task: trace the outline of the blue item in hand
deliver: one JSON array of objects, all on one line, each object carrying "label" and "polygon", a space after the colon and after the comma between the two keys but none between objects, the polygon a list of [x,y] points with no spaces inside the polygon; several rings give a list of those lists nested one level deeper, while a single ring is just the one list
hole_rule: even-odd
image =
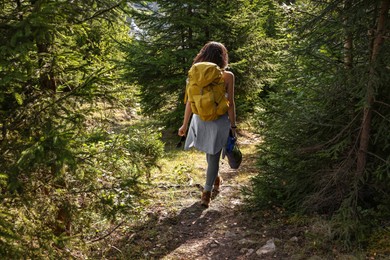
[{"label": "blue item in hand", "polygon": [[227,142],[226,148],[226,152],[232,152],[235,144],[236,142],[236,137],[231,136],[229,135]]}]

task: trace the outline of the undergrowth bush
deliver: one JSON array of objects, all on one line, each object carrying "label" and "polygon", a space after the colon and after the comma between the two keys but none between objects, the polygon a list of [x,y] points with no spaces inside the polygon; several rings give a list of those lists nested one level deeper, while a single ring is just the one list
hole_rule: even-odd
[{"label": "undergrowth bush", "polygon": [[[384,42],[374,63],[366,54],[372,51],[372,39],[368,40],[362,35],[362,31],[368,31],[379,15],[367,17],[356,11],[368,8],[361,2],[345,11],[339,13],[328,10],[338,7],[337,3],[332,4],[320,3],[311,6],[300,3],[286,7],[287,17],[295,24],[286,23],[286,29],[291,40],[288,47],[280,52],[283,69],[278,72],[278,78],[271,87],[276,90],[265,97],[257,110],[256,117],[264,141],[259,147],[259,175],[253,178],[252,196],[251,201],[257,207],[272,205],[282,206],[289,212],[319,213],[331,218],[333,238],[338,240],[346,249],[354,245],[367,246],[371,234],[379,227],[389,228],[389,217],[388,202],[390,198],[390,166],[389,105],[389,68],[384,65],[389,63],[390,46],[388,42]],[[345,39],[345,17],[359,21],[349,28],[354,46],[350,67],[343,63],[345,51],[343,43]],[[366,158],[364,171],[360,171],[362,130],[366,121],[366,112],[369,105],[372,112],[368,149],[364,151]],[[366,98],[372,94],[374,100],[371,106]],[[314,28],[311,23],[315,24],[316,31],[309,28]],[[374,92],[370,92],[369,88],[373,86]],[[310,17],[304,14],[311,13]],[[372,23],[366,22],[373,19]]]},{"label": "undergrowth bush", "polygon": [[3,172],[1,185],[2,189],[2,199],[0,219],[0,233],[2,256],[10,257],[42,258],[49,255],[66,257],[77,251],[82,252],[85,244],[97,237],[117,221],[134,218],[143,207],[144,196],[142,194],[147,187],[146,176],[163,152],[163,145],[160,139],[160,134],[153,130],[135,125],[113,129],[90,125],[90,131],[85,128],[71,128],[64,132],[63,123],[54,126],[54,122],[48,119],[49,129],[43,123],[45,129],[33,139],[24,143],[20,150],[12,150],[13,156],[8,153],[8,158],[19,158],[15,160],[3,161],[2,168]]}]

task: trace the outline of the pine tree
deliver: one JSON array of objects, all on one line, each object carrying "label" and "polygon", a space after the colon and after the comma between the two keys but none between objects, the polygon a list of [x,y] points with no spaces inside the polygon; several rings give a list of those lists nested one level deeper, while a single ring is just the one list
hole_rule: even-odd
[{"label": "pine tree", "polygon": [[[250,100],[249,96],[258,94],[260,84],[256,83],[264,74],[257,73],[258,67],[267,64],[263,47],[267,43],[271,45],[271,41],[262,39],[268,36],[264,33],[265,21],[275,13],[263,13],[263,1],[246,1],[242,0],[230,1],[208,1],[163,1],[151,2],[143,1],[136,4],[132,16],[138,28],[134,33],[136,43],[129,48],[127,62],[128,79],[131,81],[135,80],[140,86],[141,107],[146,115],[154,115],[164,119],[167,124],[172,126],[180,124],[183,110],[183,98],[186,76],[193,59],[204,44],[209,41],[220,41],[228,48],[231,62],[231,70],[237,74],[236,89],[237,99],[242,100],[236,104],[245,108],[245,104]],[[272,1],[267,1],[271,7]],[[272,21],[267,24],[271,27]]]},{"label": "pine tree", "polygon": [[375,230],[381,222],[388,218],[389,184],[389,136],[385,133],[389,128],[389,87],[389,71],[385,64],[389,62],[389,45],[382,33],[389,29],[388,16],[388,1],[369,2],[365,1],[353,0],[334,2],[296,1],[295,5],[285,6],[288,21],[286,31],[289,38],[289,50],[283,54],[283,74],[276,83],[280,86],[280,91],[271,95],[267,100],[264,109],[258,117],[264,124],[263,132],[265,141],[261,148],[262,156],[260,167],[264,173],[254,179],[253,199],[258,206],[267,201],[284,206],[289,210],[324,213],[331,215],[335,224],[334,234],[340,238],[347,244],[354,241],[364,242],[369,234],[368,229]]},{"label": "pine tree", "polygon": [[70,251],[76,250],[96,233],[90,229],[94,222],[106,219],[113,220],[120,214],[131,216],[139,205],[136,198],[142,191],[139,179],[155,162],[163,147],[155,134],[147,130],[140,132],[134,128],[114,131],[109,129],[101,107],[109,108],[120,106],[125,95],[133,94],[120,79],[121,69],[118,65],[123,56],[119,49],[119,44],[130,44],[129,27],[125,19],[126,2],[85,0],[69,1],[35,0],[2,1],[0,12],[0,152],[0,185],[1,189],[0,220],[0,254],[6,258],[39,258],[70,257]]}]

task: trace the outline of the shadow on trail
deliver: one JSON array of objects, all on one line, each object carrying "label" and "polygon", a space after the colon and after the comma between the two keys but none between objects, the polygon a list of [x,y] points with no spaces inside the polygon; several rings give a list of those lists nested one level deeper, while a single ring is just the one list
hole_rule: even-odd
[{"label": "shadow on trail", "polygon": [[[214,259],[230,259],[240,256],[240,250],[245,246],[237,242],[247,237],[263,244],[265,238],[251,232],[247,234],[246,230],[258,230],[261,225],[255,218],[241,209],[240,189],[247,181],[248,177],[258,173],[255,164],[258,155],[255,150],[250,147],[257,142],[255,137],[247,136],[241,139],[240,147],[244,156],[242,163],[238,171],[231,169],[226,158],[221,160],[220,169],[221,175],[224,180],[221,192],[212,204],[210,209],[206,209],[197,202],[187,205],[183,200],[188,201],[186,195],[180,193],[189,190],[192,195],[192,188],[198,197],[200,193],[196,187],[190,186],[177,187],[179,196],[174,198],[174,204],[186,204],[176,213],[169,213],[173,205],[165,205],[164,201],[159,201],[158,206],[152,207],[147,219],[143,222],[136,225],[128,226],[125,234],[119,234],[110,243],[111,250],[104,256],[108,259],[166,259],[195,259],[206,254]],[[184,151],[171,146],[176,145],[171,143],[168,150],[170,155],[173,159]],[[189,247],[194,250],[185,249]]]},{"label": "shadow on trail", "polygon": [[[134,227],[130,234],[123,239],[116,245],[116,250],[110,251],[110,257],[126,259],[158,259],[162,258],[190,240],[195,240],[207,236],[209,230],[221,216],[221,212],[211,209],[207,210],[200,205],[199,201],[190,206],[181,210],[179,214],[173,216],[163,217],[158,214],[151,215],[148,221],[139,226]],[[117,253],[119,249],[122,253]]]}]

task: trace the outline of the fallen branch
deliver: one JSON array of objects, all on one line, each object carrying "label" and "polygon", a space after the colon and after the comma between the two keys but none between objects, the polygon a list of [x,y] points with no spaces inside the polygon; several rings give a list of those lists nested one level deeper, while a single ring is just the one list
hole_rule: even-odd
[{"label": "fallen branch", "polygon": [[106,234],[102,236],[86,242],[88,244],[96,242],[104,239],[110,235],[124,223],[124,221],[121,222],[117,225],[109,232]]}]

